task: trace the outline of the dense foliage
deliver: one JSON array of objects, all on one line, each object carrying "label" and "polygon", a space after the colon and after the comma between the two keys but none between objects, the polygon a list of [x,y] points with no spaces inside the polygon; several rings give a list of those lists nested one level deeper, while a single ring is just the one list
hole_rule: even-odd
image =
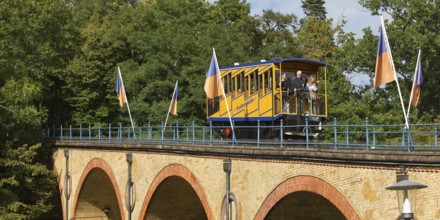
[{"label": "dense foliage", "polygon": [[65,5],[55,1],[25,1],[5,0],[0,2],[0,56],[0,171],[0,219],[35,219],[52,209],[51,201],[56,191],[56,176],[48,169],[49,159],[51,154],[43,144],[41,130],[50,121],[56,121],[59,114],[53,113],[70,111],[62,97],[63,92],[61,87],[64,81],[63,76],[66,71],[66,66],[75,55],[76,51],[76,28],[70,22],[72,16],[69,10]]},{"label": "dense foliage", "polygon": [[326,19],[326,10],[325,5],[324,7],[325,1],[323,0],[301,0],[302,6],[303,9],[306,16],[313,16],[317,18],[322,20]]},{"label": "dense foliage", "polygon": [[[286,57],[305,57],[322,60],[328,63],[329,116],[338,118],[338,122],[361,123],[369,116],[371,123],[402,123],[402,113],[395,83],[388,84],[385,88],[373,90],[371,84],[358,86],[351,84],[348,77],[363,73],[373,78],[378,38],[370,28],[366,27],[362,38],[355,38],[353,33],[344,33],[343,28],[346,20],[334,25],[331,19],[327,19],[323,0],[302,0],[302,6],[308,16],[301,18],[294,14],[285,14],[265,9],[260,15],[250,16],[250,4],[243,0],[219,0],[212,4],[203,0],[145,0],[141,1],[111,0],[53,0],[31,1],[1,0],[0,5],[0,196],[0,219],[36,219],[54,206],[50,201],[57,189],[54,175],[50,170],[51,147],[42,139],[42,128],[63,124],[129,123],[127,108],[120,108],[116,99],[115,86],[117,67],[121,68],[133,118],[137,125],[158,124],[164,121],[175,82],[179,80],[179,116],[170,118],[170,123],[190,124],[193,120],[198,124],[205,124],[205,95],[203,89],[205,69],[209,64],[213,48],[215,48],[220,65]],[[375,14],[387,12],[392,18],[386,25],[404,99],[408,101],[418,48],[422,48],[424,72],[424,82],[419,106],[411,114],[412,121],[428,123],[438,122],[440,93],[439,61],[440,39],[439,33],[440,3],[436,1],[360,0],[361,4]]]}]

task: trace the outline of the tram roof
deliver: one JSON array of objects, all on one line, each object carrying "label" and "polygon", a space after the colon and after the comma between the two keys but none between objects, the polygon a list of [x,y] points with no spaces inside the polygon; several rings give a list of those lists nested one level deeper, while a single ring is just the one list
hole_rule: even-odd
[{"label": "tram roof", "polygon": [[222,66],[218,68],[222,69],[233,68],[251,66],[260,65],[276,63],[289,62],[296,62],[300,63],[309,64],[317,66],[325,66],[328,64],[326,63],[321,61],[305,58],[282,58],[280,59],[270,60],[257,62],[253,62],[236,65],[230,66]]}]

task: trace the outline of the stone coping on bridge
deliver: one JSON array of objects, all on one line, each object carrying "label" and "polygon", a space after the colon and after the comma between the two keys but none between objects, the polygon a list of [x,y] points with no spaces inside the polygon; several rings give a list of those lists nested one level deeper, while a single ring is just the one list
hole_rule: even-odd
[{"label": "stone coping on bridge", "polygon": [[368,151],[362,150],[355,150],[316,148],[296,147],[287,147],[283,148],[277,147],[234,146],[212,145],[213,146],[202,145],[180,144],[169,144],[126,142],[115,143],[113,142],[101,142],[57,141],[53,144],[58,148],[75,148],[105,150],[112,150],[132,152],[140,151],[149,152],[159,152],[177,154],[184,154],[229,157],[243,157],[269,159],[296,160],[315,161],[322,161],[340,163],[374,164],[398,166],[399,165],[416,165],[434,167],[440,167],[440,151],[434,151],[415,152],[399,151],[390,151],[372,150]]}]

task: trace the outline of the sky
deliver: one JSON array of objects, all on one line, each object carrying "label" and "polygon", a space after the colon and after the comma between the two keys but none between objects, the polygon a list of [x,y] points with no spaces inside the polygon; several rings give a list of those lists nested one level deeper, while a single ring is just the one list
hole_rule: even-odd
[{"label": "sky", "polygon": [[[344,16],[347,22],[344,28],[344,32],[352,32],[356,34],[356,37],[362,37],[363,35],[362,29],[366,27],[370,26],[373,31],[373,33],[378,34],[379,30],[380,22],[379,16],[372,16],[370,11],[362,7],[357,0],[325,0],[325,6],[327,13],[327,18],[332,18],[335,26],[342,16]],[[247,0],[246,2],[250,3],[251,7],[251,15],[262,14],[263,9],[267,10],[271,9],[276,12],[293,14],[301,18],[305,17],[303,12],[301,0]],[[207,0],[212,3],[216,0]],[[384,15],[384,19],[388,18]]]},{"label": "sky", "polygon": [[[357,0],[325,0],[325,6],[327,13],[327,18],[333,18],[334,25],[344,16],[347,22],[344,28],[344,32],[351,32],[355,33],[357,37],[362,37],[363,35],[362,29],[366,27],[370,26],[374,33],[377,34],[380,26],[380,16],[372,16],[370,11],[362,7]],[[301,7],[301,0],[246,0],[251,6],[251,14],[262,14],[262,10],[272,9],[274,11],[284,13],[292,13],[301,18],[305,16]]]}]

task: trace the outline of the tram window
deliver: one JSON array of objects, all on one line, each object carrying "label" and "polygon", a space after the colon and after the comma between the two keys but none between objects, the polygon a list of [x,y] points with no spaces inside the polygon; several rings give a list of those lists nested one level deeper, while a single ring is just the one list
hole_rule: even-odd
[{"label": "tram window", "polygon": [[271,84],[270,71],[266,71],[265,73],[260,75],[261,79],[261,81],[260,79],[262,93],[260,94],[264,94],[270,92],[271,88]]},{"label": "tram window", "polygon": [[244,91],[243,88],[243,74],[245,73],[240,73],[232,78],[231,81],[232,82],[231,84],[233,93],[233,97],[237,97],[238,96]]},{"label": "tram window", "polygon": [[266,77],[268,86],[267,88],[269,89],[269,93],[272,89],[272,85],[273,87],[272,82],[273,84],[272,77],[272,73],[273,72],[269,71],[267,73],[267,79]]},{"label": "tram window", "polygon": [[224,87],[225,92],[227,95],[231,94],[231,77],[230,79],[231,75],[229,74],[225,75],[227,76],[222,77],[222,79]]},{"label": "tram window", "polygon": [[232,95],[233,98],[237,96],[237,81],[238,77],[234,77],[231,79],[232,83],[232,92],[233,90]]},{"label": "tram window", "polygon": [[223,81],[221,81],[223,84],[223,88],[225,92],[227,92],[226,88],[227,88],[226,76],[223,76],[221,80]]},{"label": "tram window", "polygon": [[267,88],[265,80],[265,73],[263,74],[258,75],[258,81],[260,93],[260,95],[263,95],[267,90]]},{"label": "tram window", "polygon": [[248,97],[250,94],[250,89],[249,87],[250,83],[250,79],[249,74],[247,77],[246,75],[244,82],[245,80],[245,90],[246,88],[245,93],[245,97]]},{"label": "tram window", "polygon": [[254,71],[254,72],[250,74],[247,76],[249,80],[249,87],[250,91],[249,95],[253,94],[258,91],[259,87],[257,80],[257,71]]},{"label": "tram window", "polygon": [[240,73],[239,77],[238,81],[239,79],[238,86],[239,92],[240,94],[244,92],[245,90],[245,85],[244,76],[244,72],[243,72],[241,73]]},{"label": "tram window", "polygon": [[231,75],[230,73],[226,76],[227,82],[227,93],[229,96],[232,92],[232,84],[231,86],[232,82],[231,79]]},{"label": "tram window", "polygon": [[258,72],[255,72],[254,75],[254,80],[256,84],[255,86],[256,90],[256,91],[253,92],[258,92],[260,89],[260,84],[261,84],[259,80],[258,82]]},{"label": "tram window", "polygon": [[279,88],[280,86],[280,79],[281,75],[280,77],[280,72],[281,71],[277,70],[275,72],[275,77],[276,81],[275,79],[276,84],[276,88]]},{"label": "tram window", "polygon": [[242,78],[243,86],[242,88],[244,89],[242,90],[245,94],[245,97],[249,96],[249,92],[248,94],[249,90],[248,87],[249,83],[248,81],[248,77],[245,77],[244,74]]}]

